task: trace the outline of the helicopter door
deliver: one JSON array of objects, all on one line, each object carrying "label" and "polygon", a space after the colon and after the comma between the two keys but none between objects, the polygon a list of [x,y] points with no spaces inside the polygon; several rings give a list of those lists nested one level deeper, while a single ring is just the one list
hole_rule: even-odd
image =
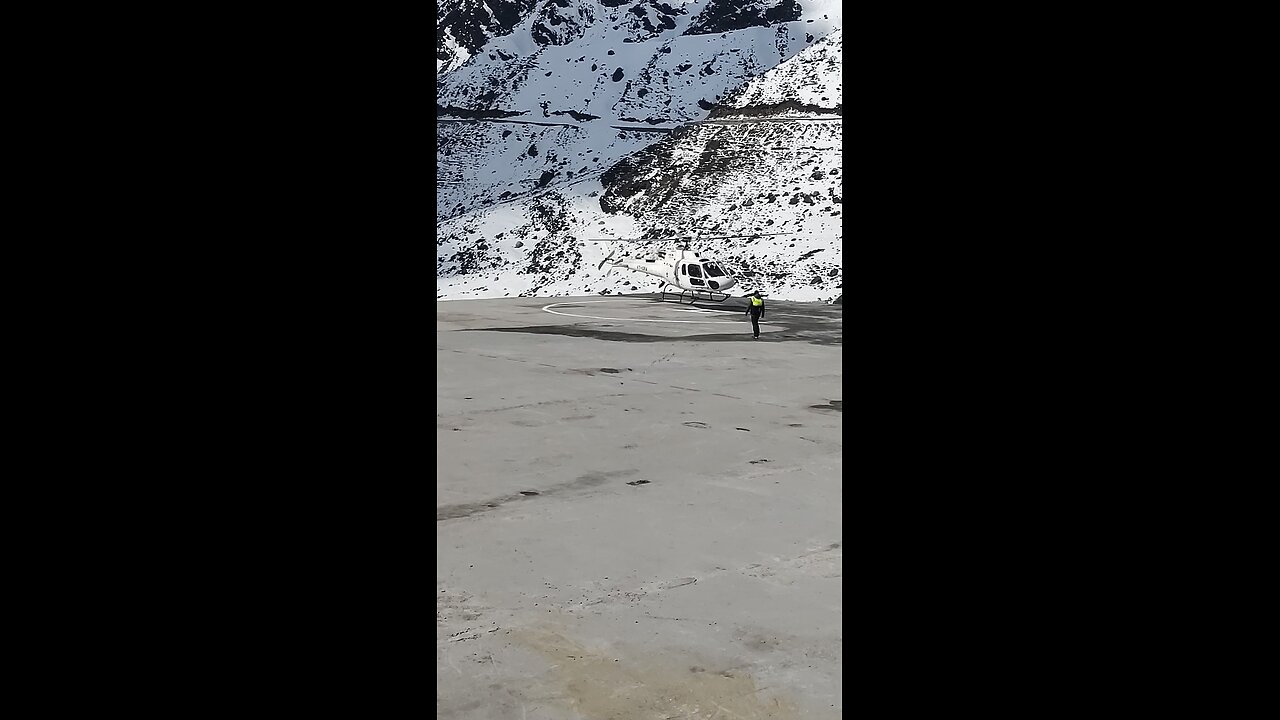
[{"label": "helicopter door", "polygon": [[696,264],[688,264],[686,267],[690,283],[695,286],[704,286],[704,281],[701,279],[702,275],[702,271],[700,266]]}]

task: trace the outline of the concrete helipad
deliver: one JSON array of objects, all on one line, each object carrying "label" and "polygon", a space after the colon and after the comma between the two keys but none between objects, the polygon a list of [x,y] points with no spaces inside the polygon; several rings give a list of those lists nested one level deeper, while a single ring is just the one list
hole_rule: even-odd
[{"label": "concrete helipad", "polygon": [[591,719],[620,718],[839,718],[842,711],[841,306],[769,301],[761,339],[753,341],[741,297],[717,307],[665,304],[647,297],[521,298],[437,302],[437,716],[443,718]]}]

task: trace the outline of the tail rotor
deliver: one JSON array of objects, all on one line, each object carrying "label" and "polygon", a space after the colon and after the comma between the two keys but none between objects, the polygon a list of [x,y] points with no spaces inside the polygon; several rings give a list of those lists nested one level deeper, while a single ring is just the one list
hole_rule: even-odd
[{"label": "tail rotor", "polygon": [[604,265],[612,260],[615,253],[616,253],[616,249],[614,249],[602,260],[597,269],[602,269]]}]

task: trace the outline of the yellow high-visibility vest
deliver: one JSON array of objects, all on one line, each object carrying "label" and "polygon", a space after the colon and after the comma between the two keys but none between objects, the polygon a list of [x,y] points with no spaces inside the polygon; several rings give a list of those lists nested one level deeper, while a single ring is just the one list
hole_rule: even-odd
[{"label": "yellow high-visibility vest", "polygon": [[751,302],[752,306],[757,307],[761,307],[763,304],[763,298],[758,298],[752,297]]}]

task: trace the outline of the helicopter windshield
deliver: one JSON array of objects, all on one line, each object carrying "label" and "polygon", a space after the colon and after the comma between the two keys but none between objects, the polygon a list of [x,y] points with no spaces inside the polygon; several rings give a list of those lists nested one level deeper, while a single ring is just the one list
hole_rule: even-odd
[{"label": "helicopter windshield", "polygon": [[716,263],[713,262],[704,264],[708,277],[719,277],[727,275]]}]

